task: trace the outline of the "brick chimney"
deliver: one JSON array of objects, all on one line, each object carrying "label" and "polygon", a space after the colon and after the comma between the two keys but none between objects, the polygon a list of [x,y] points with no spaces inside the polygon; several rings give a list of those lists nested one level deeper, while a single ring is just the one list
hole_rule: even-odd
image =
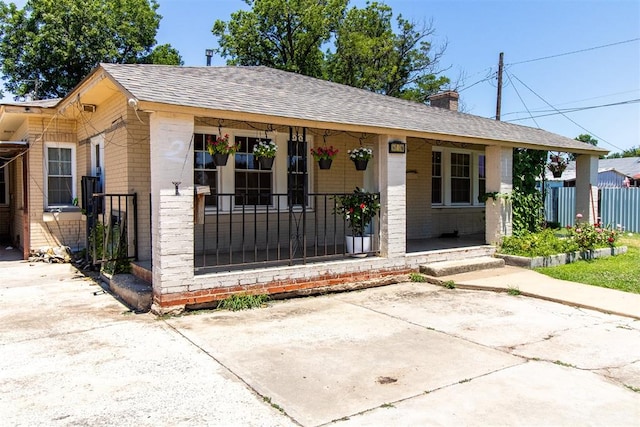
[{"label": "brick chimney", "polygon": [[429,96],[430,105],[434,107],[442,108],[454,111],[458,111],[458,106],[459,94],[455,91],[446,91],[441,93],[440,93]]}]

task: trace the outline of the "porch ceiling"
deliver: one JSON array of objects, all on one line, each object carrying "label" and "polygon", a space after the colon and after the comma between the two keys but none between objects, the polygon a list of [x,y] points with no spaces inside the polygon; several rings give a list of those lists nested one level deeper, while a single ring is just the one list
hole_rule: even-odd
[{"label": "porch ceiling", "polygon": [[21,141],[0,141],[0,163],[4,160],[10,159],[22,153],[28,149],[28,143]]}]

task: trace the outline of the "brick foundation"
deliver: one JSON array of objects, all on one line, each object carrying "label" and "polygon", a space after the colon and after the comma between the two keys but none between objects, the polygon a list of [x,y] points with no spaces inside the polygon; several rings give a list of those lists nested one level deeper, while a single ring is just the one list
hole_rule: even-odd
[{"label": "brick foundation", "polygon": [[406,280],[406,274],[416,270],[404,268],[388,269],[374,271],[338,274],[325,274],[312,278],[279,280],[264,283],[245,285],[225,286],[186,292],[163,294],[154,294],[153,299],[154,311],[160,314],[182,310],[186,306],[193,306],[216,302],[238,293],[280,295],[300,295],[318,293],[327,293],[345,290],[344,285],[348,284],[348,290],[379,286]]}]

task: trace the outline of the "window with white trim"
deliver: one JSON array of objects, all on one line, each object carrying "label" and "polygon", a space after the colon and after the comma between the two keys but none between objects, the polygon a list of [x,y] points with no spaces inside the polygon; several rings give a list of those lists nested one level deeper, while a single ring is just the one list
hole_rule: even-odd
[{"label": "window with white trim", "polygon": [[479,206],[483,204],[478,201],[478,195],[485,193],[486,183],[485,154],[468,150],[440,148],[432,150],[432,184],[431,198],[433,206]]},{"label": "window with white trim", "polygon": [[46,143],[45,148],[45,160],[46,164],[45,173],[45,181],[46,207],[69,207],[74,205],[74,201],[76,197],[76,160],[75,145],[68,143]]},{"label": "window with white trim", "polygon": [[217,202],[216,194],[218,186],[218,173],[213,158],[209,153],[207,149],[207,141],[211,138],[215,139],[217,135],[200,133],[194,133],[194,185],[210,186],[210,195],[205,195],[205,206],[215,206]]},{"label": "window with white trim", "polygon": [[[478,169],[477,167],[478,173],[478,196],[484,195],[486,192],[486,155],[478,155]],[[476,196],[475,200],[479,199]]]},{"label": "window with white trim", "polygon": [[451,204],[471,204],[471,155],[466,153],[458,153],[452,152],[450,155],[450,170]]},{"label": "window with white trim", "polygon": [[271,195],[273,192],[273,171],[262,169],[253,154],[253,148],[261,141],[271,142],[271,140],[257,137],[239,136],[235,136],[235,144],[239,147],[235,154],[235,206],[269,206],[274,204]]},{"label": "window with white trim", "polygon": [[432,204],[443,204],[442,191],[442,152],[436,151],[432,151],[432,191],[431,195],[432,199]]}]

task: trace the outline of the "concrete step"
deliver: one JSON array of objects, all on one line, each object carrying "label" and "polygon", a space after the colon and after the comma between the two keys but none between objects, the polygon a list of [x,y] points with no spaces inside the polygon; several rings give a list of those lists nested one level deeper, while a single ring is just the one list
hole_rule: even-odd
[{"label": "concrete step", "polygon": [[485,256],[460,260],[456,260],[435,262],[423,265],[420,266],[420,272],[429,276],[438,277],[446,276],[468,272],[494,268],[499,268],[504,267],[505,263],[503,259]]},{"label": "concrete step", "polygon": [[138,312],[145,312],[150,310],[152,302],[152,285],[131,274],[114,274],[109,281],[109,288],[114,293],[131,308]]}]

